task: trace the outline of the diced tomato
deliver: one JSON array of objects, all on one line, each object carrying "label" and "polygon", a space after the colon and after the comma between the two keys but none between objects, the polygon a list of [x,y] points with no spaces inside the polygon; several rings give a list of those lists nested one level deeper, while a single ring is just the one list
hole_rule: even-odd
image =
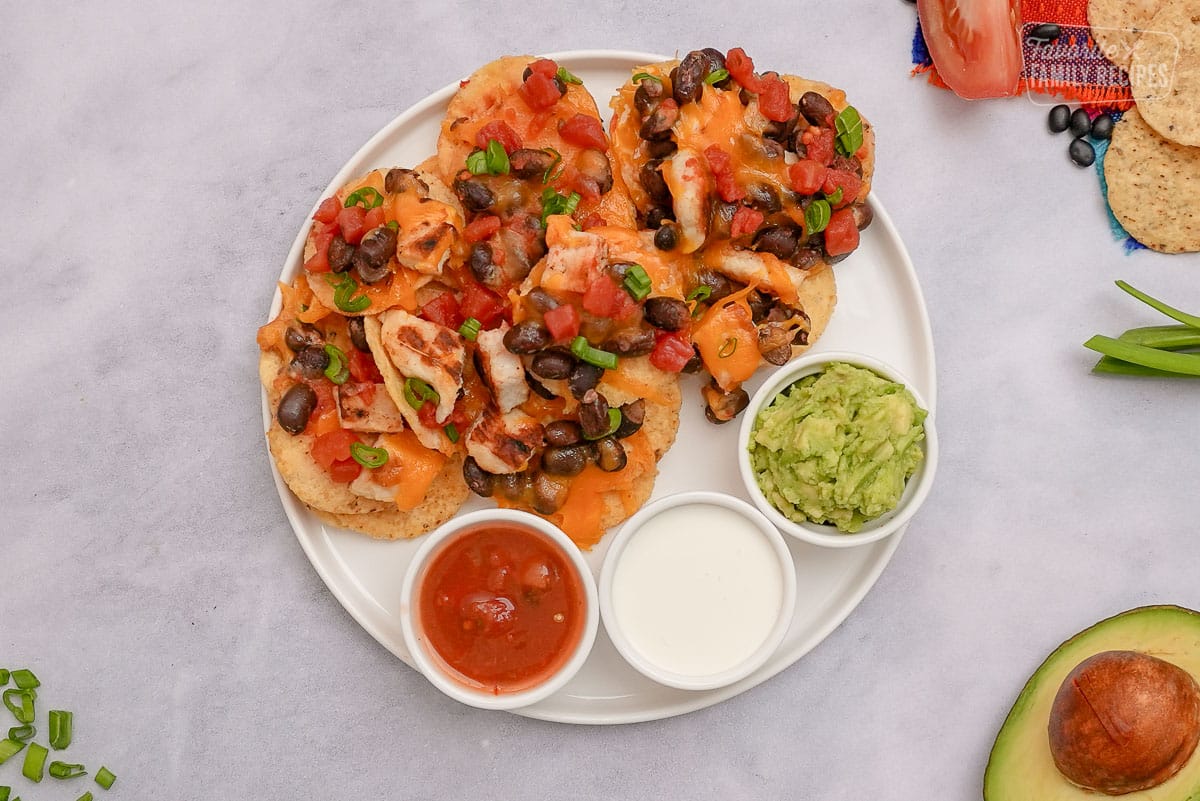
[{"label": "diced tomato", "polygon": [[331,479],[338,483],[349,483],[355,480],[361,474],[362,466],[356,461],[351,458],[334,462],[328,469]]},{"label": "diced tomato", "polygon": [[476,147],[485,150],[490,140],[496,140],[502,145],[506,153],[510,153],[522,147],[522,141],[519,135],[503,120],[494,120],[481,127],[476,135]]},{"label": "diced tomato", "polygon": [[366,212],[361,206],[356,205],[349,208],[344,208],[339,211],[337,217],[337,223],[341,230],[343,238],[350,244],[358,244],[367,230],[365,226]]},{"label": "diced tomato", "polygon": [[811,159],[803,159],[789,166],[788,173],[789,181],[793,190],[802,195],[813,195],[822,188],[827,170],[825,166]]},{"label": "diced tomato", "polygon": [[580,222],[581,228],[585,230],[585,231],[595,227],[607,225],[605,218],[598,213],[592,212]]},{"label": "diced tomato", "polygon": [[834,143],[834,131],[830,128],[822,128],[810,127],[802,136],[802,141],[806,146],[807,158],[826,166],[830,164],[835,154]]},{"label": "diced tomato", "polygon": [[960,97],[975,99],[1017,94],[1022,65],[1021,18],[1019,2],[1014,0],[917,0],[917,7],[924,39],[939,76]]},{"label": "diced tomato", "polygon": [[437,405],[428,400],[423,402],[421,407],[418,411],[418,418],[423,425],[430,428],[435,428],[439,425],[436,418],[437,409]]},{"label": "diced tomato", "polygon": [[350,447],[354,443],[359,441],[357,435],[351,431],[340,428],[319,436],[315,439],[310,449],[310,453],[315,462],[328,471],[335,462],[344,460],[351,459]]},{"label": "diced tomato", "polygon": [[338,212],[342,209],[342,205],[336,197],[330,197],[323,200],[314,214],[313,219],[319,222],[327,224],[332,223],[336,220]]},{"label": "diced tomato", "polygon": [[789,95],[789,87],[778,75],[769,74],[761,79],[761,88],[758,98],[759,109],[766,118],[779,122],[788,122],[797,112],[795,105],[791,103]]},{"label": "diced tomato", "polygon": [[528,65],[531,72],[553,79],[557,74],[559,66],[554,60],[548,59],[538,59]]},{"label": "diced tomato", "polygon": [[558,129],[560,134],[565,141],[583,148],[591,148],[606,151],[609,146],[601,123],[598,119],[579,113],[559,125]]},{"label": "diced tomato", "polygon": [[730,235],[732,239],[740,236],[757,231],[764,221],[764,216],[761,211],[744,206],[739,206],[734,214],[731,222]]},{"label": "diced tomato", "polygon": [[457,329],[468,315],[462,312],[458,301],[452,292],[447,291],[439,294],[422,306],[420,310],[419,316],[424,319],[452,329]]},{"label": "diced tomato", "polygon": [[544,313],[544,322],[554,340],[560,342],[572,339],[579,334],[580,326],[580,318],[578,310],[571,304],[563,304]]},{"label": "diced tomato", "polygon": [[482,328],[486,330],[496,327],[504,318],[506,306],[501,297],[494,292],[473,281],[463,280],[463,298],[459,308],[460,313],[458,326],[462,320],[472,316],[479,321]]},{"label": "diced tomato", "polygon": [[363,228],[364,232],[368,232],[384,224],[385,220],[385,212],[383,206],[379,206],[366,212],[364,219]]},{"label": "diced tomato", "polygon": [[829,255],[834,256],[850,253],[858,247],[859,241],[859,232],[855,223],[853,212],[849,207],[834,212],[824,232],[825,250]]},{"label": "diced tomato", "polygon": [[472,244],[487,239],[499,230],[501,224],[499,218],[494,215],[484,215],[477,218],[467,225],[463,231],[462,237],[467,243]]},{"label": "diced tomato", "polygon": [[314,228],[314,235],[315,253],[303,264],[306,270],[317,273],[329,272],[331,269],[327,256],[328,249],[337,229],[336,225],[326,225],[318,222]]},{"label": "diced tomato", "polygon": [[361,352],[356,348],[351,348],[348,357],[348,368],[351,376],[355,381],[373,384],[382,382],[383,379],[372,356],[368,353]]},{"label": "diced tomato", "polygon": [[535,111],[539,111],[551,108],[557,103],[561,96],[557,85],[553,79],[538,72],[533,72],[518,88],[518,93],[528,106]]},{"label": "diced tomato", "polygon": [[636,310],[637,306],[627,291],[610,277],[601,276],[590,284],[583,297],[582,303],[585,310],[594,315],[614,319],[623,319]]},{"label": "diced tomato", "polygon": [[734,79],[743,87],[749,91],[756,93],[761,91],[761,80],[754,73],[754,65],[752,60],[742,48],[732,48],[726,56],[726,68]]},{"label": "diced tomato", "polygon": [[734,202],[745,197],[746,193],[737,183],[732,167],[732,161],[730,155],[716,145],[709,145],[704,152],[714,179],[718,193],[725,202]]},{"label": "diced tomato", "polygon": [[848,205],[856,199],[861,188],[862,183],[856,173],[844,170],[829,169],[826,174],[822,188],[826,195],[836,194],[838,187],[843,190],[842,200],[833,207],[840,208]]},{"label": "diced tomato", "polygon": [[317,435],[319,431],[323,430],[322,425],[333,416],[332,426],[337,427],[336,414],[336,402],[333,391],[333,383],[323,379],[307,382],[317,395],[317,403],[310,417],[304,433],[310,435]]},{"label": "diced tomato", "polygon": [[679,333],[660,332],[657,336],[656,343],[649,356],[650,363],[657,368],[666,372],[678,373],[694,356],[693,347],[683,335]]}]

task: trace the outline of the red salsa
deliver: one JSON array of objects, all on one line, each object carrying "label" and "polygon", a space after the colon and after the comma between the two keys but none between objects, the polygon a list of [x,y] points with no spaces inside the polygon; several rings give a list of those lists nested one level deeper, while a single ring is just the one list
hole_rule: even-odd
[{"label": "red salsa", "polygon": [[586,613],[584,591],[571,561],[545,536],[522,526],[499,524],[472,528],[453,539],[432,559],[422,582],[418,601],[420,622],[426,638],[448,674],[467,685],[498,694],[522,691],[541,683],[565,664],[581,638]]}]

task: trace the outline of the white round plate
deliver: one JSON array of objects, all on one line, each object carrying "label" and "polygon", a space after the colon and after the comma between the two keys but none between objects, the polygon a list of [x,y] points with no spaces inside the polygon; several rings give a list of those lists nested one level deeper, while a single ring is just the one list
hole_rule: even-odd
[{"label": "white round plate", "polygon": [[[611,724],[660,719],[706,707],[748,690],[786,668],[818,644],[846,618],[873,585],[902,539],[899,533],[881,542],[854,548],[820,548],[788,537],[797,572],[796,614],[782,645],[767,663],[741,682],[711,691],[684,691],[657,685],[624,662],[602,629],[589,660],[575,678],[555,695],[517,713],[540,719],[572,723]],[[932,406],[936,404],[935,367],[932,337],[924,302],[910,259],[882,204],[872,196],[875,221],[863,234],[859,249],[836,267],[838,298],[836,313],[814,350],[852,350],[875,356],[906,374]],[[381,644],[410,666],[413,659],[405,647],[398,613],[403,575],[420,541],[380,541],[325,525],[291,494],[276,472],[275,481],[286,513],[306,555],[339,602]],[[738,425],[713,426],[704,419],[697,377],[687,376],[682,384],[684,403],[677,440],[662,461],[652,499],[687,490],[713,490],[746,498],[735,458]],[[332,180],[317,202],[357,175],[378,167],[417,165],[433,153],[445,106],[458,86],[457,81],[425,98],[373,136]],[[574,51],[549,55],[582,79],[607,118],[607,100],[627,78],[633,67],[665,60],[666,56],[622,51]],[[307,221],[290,250],[279,280],[291,284],[300,269]],[[610,536],[586,556],[598,575]],[[463,508],[464,512],[487,506],[489,502],[474,497]],[[767,376],[761,372],[746,387],[752,394]],[[271,413],[263,393],[264,426],[269,427]],[[277,292],[269,319],[273,319],[282,303]]]}]

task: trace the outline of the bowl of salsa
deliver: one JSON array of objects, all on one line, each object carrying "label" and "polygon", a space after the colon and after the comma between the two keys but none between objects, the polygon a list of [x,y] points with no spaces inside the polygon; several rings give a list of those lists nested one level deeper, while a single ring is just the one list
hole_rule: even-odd
[{"label": "bowl of salsa", "polygon": [[551,695],[567,683],[583,665],[593,645],[599,619],[595,581],[579,550],[558,527],[532,514],[514,510],[493,509],[470,513],[452,520],[430,535],[418,550],[408,568],[402,589],[401,619],[404,638],[417,667],[439,690],[464,703],[486,709],[512,709],[533,704]]}]

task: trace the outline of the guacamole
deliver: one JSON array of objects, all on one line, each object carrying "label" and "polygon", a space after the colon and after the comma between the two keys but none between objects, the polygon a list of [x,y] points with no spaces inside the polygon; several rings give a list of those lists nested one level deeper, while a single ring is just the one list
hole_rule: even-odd
[{"label": "guacamole", "polygon": [[842,532],[855,533],[867,522],[895,508],[901,497],[906,482],[923,460],[924,421],[927,415],[904,385],[889,381],[869,370],[842,363],[830,363],[822,373],[807,376],[787,388],[757,414],[749,443],[750,458],[759,486],[773,506],[791,521],[834,524]]}]

